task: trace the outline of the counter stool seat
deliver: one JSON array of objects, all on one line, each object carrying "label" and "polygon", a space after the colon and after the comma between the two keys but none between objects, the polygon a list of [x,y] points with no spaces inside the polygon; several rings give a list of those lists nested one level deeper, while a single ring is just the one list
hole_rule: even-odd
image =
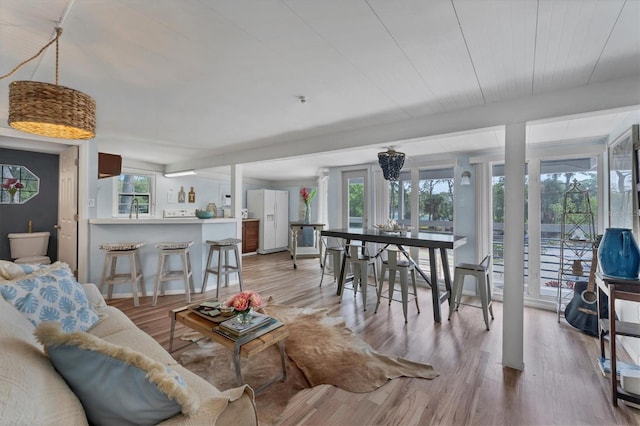
[{"label": "counter stool seat", "polygon": [[[135,308],[139,306],[138,289],[138,280],[140,283],[140,288],[142,296],[146,296],[142,265],[139,253],[139,249],[144,246],[145,242],[125,242],[123,243],[104,243],[99,246],[100,249],[106,251],[102,275],[99,287],[101,294],[105,285],[109,286],[108,291],[107,300],[112,299],[113,287],[116,284],[131,283]],[[117,273],[117,263],[119,257],[129,261],[129,271],[125,273]]]},{"label": "counter stool seat", "polygon": [[[491,261],[491,255],[487,255],[479,264],[473,264],[463,263],[456,265],[454,273],[454,279],[452,291],[452,300],[449,315],[450,319],[455,305],[455,311],[458,311],[459,305],[462,304],[482,309],[486,330],[490,330],[488,315],[490,313],[492,319],[494,319],[492,304],[492,294],[489,268]],[[468,275],[475,277],[478,292],[480,296],[481,305],[479,306],[460,302],[464,282],[464,278]]]},{"label": "counter stool seat", "polygon": [[[216,298],[219,298],[219,293],[221,277],[224,276],[225,280],[225,287],[228,287],[229,275],[237,272],[241,292],[242,290],[242,268],[240,254],[237,246],[242,243],[242,239],[232,238],[228,238],[223,240],[207,240],[206,242],[209,247],[208,256],[201,292],[202,293],[205,291],[208,279],[210,273],[216,274],[217,278],[216,283]],[[229,264],[229,253],[233,251],[235,258],[235,265]],[[212,265],[214,253],[217,253],[217,265]]]},{"label": "counter stool seat", "polygon": [[[193,244],[193,240],[186,242],[160,242],[154,246],[160,250],[159,255],[158,271],[156,277],[153,297],[152,306],[156,306],[157,302],[158,292],[164,297],[164,282],[181,279],[184,281],[186,302],[191,303],[191,292],[195,293],[189,249]],[[180,257],[182,269],[171,270],[169,267],[169,258],[172,254]]]}]

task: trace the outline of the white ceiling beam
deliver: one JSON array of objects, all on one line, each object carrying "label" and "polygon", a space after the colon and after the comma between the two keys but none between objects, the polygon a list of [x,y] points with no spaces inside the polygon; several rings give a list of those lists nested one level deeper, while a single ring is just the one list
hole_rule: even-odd
[{"label": "white ceiling beam", "polygon": [[372,126],[365,128],[273,144],[245,144],[241,150],[222,150],[214,155],[186,162],[178,162],[167,165],[166,170],[199,169],[227,165],[286,158],[348,148],[353,148],[439,135],[503,125],[577,114],[600,111],[623,107],[640,105],[640,79],[636,77],[609,81],[571,89],[536,95],[524,98],[410,119],[390,124]]}]

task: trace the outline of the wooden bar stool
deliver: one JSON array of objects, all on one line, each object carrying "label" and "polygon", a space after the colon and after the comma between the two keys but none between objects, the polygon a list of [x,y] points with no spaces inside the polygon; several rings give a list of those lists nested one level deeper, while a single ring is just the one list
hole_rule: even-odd
[{"label": "wooden bar stool", "polygon": [[[494,319],[492,307],[492,295],[489,269],[491,261],[491,255],[487,255],[479,264],[470,264],[464,263],[460,264],[455,267],[453,287],[452,290],[452,303],[449,314],[450,319],[455,305],[455,309],[457,312],[460,304],[482,309],[486,328],[486,330],[490,330],[488,317],[488,313],[492,314],[490,319]],[[475,277],[478,291],[480,297],[481,305],[479,306],[464,303],[460,303],[462,291],[464,284],[464,278],[468,275]]]},{"label": "wooden bar stool", "polygon": [[[202,294],[205,290],[210,272],[217,275],[216,288],[216,298],[219,298],[220,280],[223,275],[225,278],[225,287],[228,287],[229,275],[234,273],[238,274],[240,289],[242,292],[242,268],[238,246],[243,240],[235,238],[228,238],[223,240],[207,240],[206,242],[209,247],[208,257],[201,292]],[[235,265],[229,264],[229,252],[233,252],[235,256]],[[213,256],[217,251],[217,265],[213,266],[212,263]],[[223,261],[224,254],[224,263]]]},{"label": "wooden bar stool", "polygon": [[[146,243],[140,242],[126,242],[122,243],[109,243],[101,244],[99,248],[106,251],[105,261],[99,288],[102,294],[104,285],[108,285],[108,293],[107,300],[112,299],[113,285],[131,282],[132,286],[132,290],[135,308],[139,306],[137,283],[139,279],[142,296],[146,296],[146,291],[144,283],[143,270],[140,259],[139,250]],[[117,273],[117,259],[123,257],[129,261],[129,272],[125,273]]]},{"label": "wooden bar stool", "polygon": [[[407,311],[409,298],[410,294],[415,300],[418,314],[420,311],[418,301],[416,281],[414,264],[406,258],[399,259],[400,251],[389,248],[387,250],[387,259],[382,262],[377,304],[375,312],[377,313],[378,308],[381,298],[388,298],[390,306],[392,301],[402,301],[405,323],[407,323]],[[394,299],[395,283],[395,278],[398,273],[400,276],[400,284],[401,300]],[[387,269],[389,274],[389,282],[388,297],[382,295],[382,289]],[[408,276],[411,273],[413,292],[409,292]]]},{"label": "wooden bar stool", "polygon": [[[158,270],[155,283],[152,306],[156,305],[159,290],[162,296],[164,296],[163,282],[172,281],[180,279],[184,280],[186,300],[187,304],[191,302],[191,292],[195,293],[195,290],[193,281],[189,247],[194,244],[192,240],[187,242],[163,242],[157,243],[155,247],[160,249],[159,257]],[[181,258],[182,269],[171,270],[169,267],[169,259],[171,255],[176,255]]]}]

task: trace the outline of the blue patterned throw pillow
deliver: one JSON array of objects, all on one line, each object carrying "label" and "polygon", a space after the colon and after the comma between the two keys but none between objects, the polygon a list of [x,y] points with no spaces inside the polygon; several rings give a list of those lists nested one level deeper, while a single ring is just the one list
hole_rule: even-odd
[{"label": "blue patterned throw pillow", "polygon": [[12,281],[5,281],[0,284],[0,294],[21,312],[36,326],[43,322],[55,321],[60,324],[64,332],[86,331],[98,322],[99,317],[89,302],[84,289],[76,280],[67,265],[60,261],[50,267],[33,273]]},{"label": "blue patterned throw pillow", "polygon": [[43,323],[38,326],[34,333],[39,342],[43,344],[54,367],[69,385],[82,404],[90,424],[99,425],[153,425],[170,418],[181,412],[188,416],[197,412],[199,405],[198,395],[189,388],[183,378],[173,370],[141,353],[126,347],[115,345],[85,332],[63,333],[58,323]]}]

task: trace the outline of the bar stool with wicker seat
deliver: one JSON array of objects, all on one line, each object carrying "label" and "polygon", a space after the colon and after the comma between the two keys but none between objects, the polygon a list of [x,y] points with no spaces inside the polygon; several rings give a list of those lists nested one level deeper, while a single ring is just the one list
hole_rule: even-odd
[{"label": "bar stool with wicker seat", "polygon": [[[453,283],[451,305],[449,315],[450,319],[455,305],[455,311],[458,311],[459,305],[461,304],[482,309],[486,330],[490,330],[488,315],[490,313],[493,320],[494,318],[492,306],[492,294],[489,268],[491,261],[491,255],[487,255],[479,264],[471,264],[463,263],[456,265],[454,273],[454,281]],[[475,277],[478,292],[480,296],[481,305],[479,306],[460,302],[464,282],[464,278],[468,275]]]},{"label": "bar stool with wicker seat", "polygon": [[[420,311],[418,301],[416,281],[414,264],[409,260],[405,258],[399,258],[400,252],[391,248],[386,249],[387,259],[382,262],[377,304],[375,312],[377,313],[381,298],[388,298],[390,306],[392,301],[398,301],[398,299],[394,299],[395,283],[395,278],[398,273],[400,276],[400,287],[401,299],[405,323],[407,323],[407,311],[409,298],[410,294],[415,300],[418,314]],[[389,282],[388,297],[382,295],[382,289],[387,269],[389,274]],[[413,292],[409,292],[408,276],[410,272],[412,281]]]},{"label": "bar stool with wicker seat", "polygon": [[[152,306],[156,306],[159,291],[164,297],[164,283],[168,281],[172,281],[180,279],[184,280],[186,300],[187,304],[191,302],[191,292],[195,293],[195,290],[193,281],[189,247],[193,245],[193,241],[186,242],[160,242],[154,246],[160,250],[159,256],[158,270],[155,283]],[[180,258],[182,267],[181,269],[171,270],[169,267],[169,260],[171,255],[175,255]]]},{"label": "bar stool with wicker seat", "polygon": [[[134,302],[134,306],[138,307],[139,303],[137,283],[140,281],[140,287],[142,296],[146,296],[146,291],[144,281],[142,266],[140,259],[139,250],[146,243],[142,242],[125,242],[121,243],[105,243],[100,245],[99,248],[106,251],[105,260],[101,280],[99,285],[99,289],[102,294],[104,285],[109,286],[107,300],[112,299],[113,285],[127,283],[131,283]],[[117,263],[119,257],[129,261],[129,271],[125,273],[117,273]]]},{"label": "bar stool with wicker seat", "polygon": [[[237,273],[241,292],[242,290],[242,268],[238,246],[243,240],[235,238],[228,238],[223,240],[207,240],[206,242],[209,248],[207,264],[206,264],[201,293],[205,291],[208,279],[210,273],[216,274],[217,278],[216,283],[216,298],[219,298],[220,280],[223,275],[225,279],[225,287],[228,287],[229,275]],[[235,256],[235,266],[229,263],[229,252],[233,252]],[[212,265],[214,253],[217,253],[217,265]]]}]

